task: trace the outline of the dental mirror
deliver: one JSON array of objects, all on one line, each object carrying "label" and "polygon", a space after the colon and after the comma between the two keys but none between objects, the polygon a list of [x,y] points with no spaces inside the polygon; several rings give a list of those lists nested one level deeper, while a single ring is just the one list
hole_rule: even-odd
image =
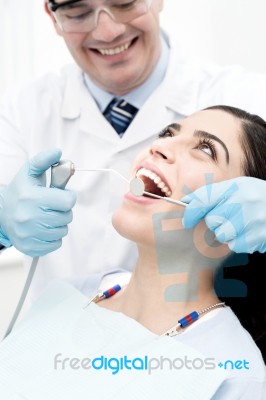
[{"label": "dental mirror", "polygon": [[145,185],[143,181],[139,178],[135,178],[130,181],[130,192],[136,196],[142,196],[144,194],[145,190]]},{"label": "dental mirror", "polygon": [[143,181],[139,178],[135,178],[130,181],[130,192],[136,196],[140,196],[145,195],[159,199],[161,199],[168,202],[186,207],[187,205],[188,204],[181,201],[172,199],[168,197],[165,197],[161,196],[148,192],[145,191],[145,185]]}]

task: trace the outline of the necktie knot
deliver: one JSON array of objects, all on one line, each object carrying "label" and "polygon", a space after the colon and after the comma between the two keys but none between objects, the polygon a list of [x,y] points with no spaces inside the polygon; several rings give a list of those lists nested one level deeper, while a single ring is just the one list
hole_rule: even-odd
[{"label": "necktie knot", "polygon": [[129,103],[122,99],[114,98],[109,104],[105,110],[103,114],[110,123],[121,137],[128,127],[137,113],[138,109]]}]

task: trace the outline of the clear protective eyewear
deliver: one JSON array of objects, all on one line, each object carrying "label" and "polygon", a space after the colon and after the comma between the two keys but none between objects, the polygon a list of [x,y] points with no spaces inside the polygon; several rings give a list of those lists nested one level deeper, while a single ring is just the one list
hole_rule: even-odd
[{"label": "clear protective eyewear", "polygon": [[102,5],[95,8],[92,0],[70,0],[59,3],[54,0],[49,0],[48,3],[49,9],[54,13],[56,20],[62,31],[69,33],[74,33],[91,32],[97,25],[100,12],[106,12],[116,23],[127,23],[147,13],[153,0],[122,0],[104,1]]}]

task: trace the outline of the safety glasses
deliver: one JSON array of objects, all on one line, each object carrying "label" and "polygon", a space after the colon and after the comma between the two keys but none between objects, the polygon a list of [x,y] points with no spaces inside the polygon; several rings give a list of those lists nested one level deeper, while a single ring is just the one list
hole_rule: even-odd
[{"label": "safety glasses", "polygon": [[73,33],[91,32],[97,25],[100,12],[106,12],[116,23],[127,23],[147,13],[153,0],[124,0],[102,1],[100,5],[95,7],[95,1],[89,0],[74,0],[64,1],[59,3],[54,0],[49,0],[48,3],[49,9],[54,13],[57,23],[64,32]]}]

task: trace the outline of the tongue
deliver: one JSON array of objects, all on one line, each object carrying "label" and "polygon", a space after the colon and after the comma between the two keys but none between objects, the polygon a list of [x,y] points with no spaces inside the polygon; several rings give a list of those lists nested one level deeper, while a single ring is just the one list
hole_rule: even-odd
[{"label": "tongue", "polygon": [[145,176],[140,176],[141,179],[144,183],[145,187],[145,191],[150,193],[155,194],[160,196],[165,197],[165,193],[159,188],[157,186],[152,179],[149,178]]}]

